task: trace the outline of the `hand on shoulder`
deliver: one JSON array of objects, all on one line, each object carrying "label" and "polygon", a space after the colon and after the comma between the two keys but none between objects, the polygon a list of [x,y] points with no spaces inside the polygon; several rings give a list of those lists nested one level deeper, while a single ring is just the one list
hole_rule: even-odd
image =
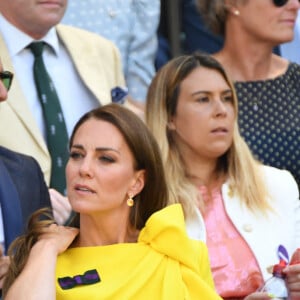
[{"label": "hand on shoulder", "polygon": [[70,245],[78,234],[80,229],[75,228],[62,226],[55,224],[51,224],[49,227],[45,228],[43,233],[37,243],[33,246],[32,251],[34,252],[45,251],[55,253],[53,254],[58,255],[66,250]]}]

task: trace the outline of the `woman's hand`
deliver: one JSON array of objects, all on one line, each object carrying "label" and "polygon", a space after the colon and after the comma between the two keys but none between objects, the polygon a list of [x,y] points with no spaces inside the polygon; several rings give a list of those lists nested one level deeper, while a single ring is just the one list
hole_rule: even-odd
[{"label": "woman's hand", "polygon": [[296,264],[294,265],[288,265],[283,271],[286,275],[286,284],[288,288],[289,294],[289,299],[292,300],[300,300],[300,264]]},{"label": "woman's hand", "polygon": [[39,249],[42,246],[47,245],[47,248],[50,247],[50,251],[52,249],[56,255],[57,255],[63,252],[68,248],[78,234],[79,232],[80,231],[76,228],[68,227],[55,224],[51,224],[50,226],[44,229],[44,233],[41,236],[39,240],[36,244]]}]

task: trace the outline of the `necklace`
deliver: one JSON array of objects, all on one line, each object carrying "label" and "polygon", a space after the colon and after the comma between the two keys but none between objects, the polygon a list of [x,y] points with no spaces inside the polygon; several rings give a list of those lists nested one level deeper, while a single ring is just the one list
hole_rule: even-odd
[{"label": "necklace", "polygon": [[[243,95],[239,95],[246,87],[247,93],[247,97],[249,102],[249,106],[256,112],[263,107],[264,103],[269,102],[266,100],[274,98],[274,87],[280,87],[284,94],[290,94],[290,88],[286,78],[285,73],[273,79],[269,79],[256,81],[242,82],[236,82],[236,87],[238,91],[238,97],[243,97]],[[277,82],[275,85],[275,80]],[[276,101],[276,98],[273,99]]]},{"label": "necklace", "polygon": [[249,102],[249,107],[253,109],[254,111],[258,111],[260,106],[262,106],[262,103],[267,94],[266,92],[268,88],[267,87],[263,81],[258,81],[246,82],[243,81],[239,82],[235,82],[235,87],[237,91],[238,100],[241,96],[242,99],[244,96],[245,91],[247,92],[246,97]]},{"label": "necklace", "polygon": [[267,81],[265,82],[263,81],[253,82],[253,91],[250,99],[252,99],[252,106],[254,111],[258,111],[259,107],[260,106],[261,106],[263,101],[266,96],[268,88],[267,87]]}]

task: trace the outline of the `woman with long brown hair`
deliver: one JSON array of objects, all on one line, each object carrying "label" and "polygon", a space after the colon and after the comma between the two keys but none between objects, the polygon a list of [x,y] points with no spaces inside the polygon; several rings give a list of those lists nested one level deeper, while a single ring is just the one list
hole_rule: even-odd
[{"label": "woman with long brown hair", "polygon": [[[223,68],[213,57],[201,54],[195,54],[175,58],[161,68],[150,85],[146,107],[146,122],[151,131],[159,142],[162,154],[170,196],[169,201],[172,203],[181,202],[184,208],[186,220],[194,220],[196,210],[200,211],[205,223],[207,242],[213,275],[218,293],[225,299],[269,299],[267,293],[255,292],[270,275],[269,268],[280,260],[277,251],[279,245],[283,245],[290,256],[300,244],[300,209],[299,192],[295,181],[289,172],[265,166],[254,159],[248,147],[240,135],[237,122],[238,104],[234,88]],[[292,297],[300,296],[300,264],[285,269],[289,291]]]}]

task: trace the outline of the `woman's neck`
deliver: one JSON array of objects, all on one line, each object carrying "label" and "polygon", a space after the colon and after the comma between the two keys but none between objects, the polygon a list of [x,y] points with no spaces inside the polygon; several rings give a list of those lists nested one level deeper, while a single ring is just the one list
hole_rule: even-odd
[{"label": "woman's neck", "polygon": [[186,164],[186,174],[187,176],[193,184],[199,187],[204,185],[205,186],[209,189],[211,189],[215,188],[218,184],[220,177],[220,173],[219,175],[216,169],[217,163],[217,161],[215,160],[207,160],[200,163],[198,160],[197,164],[195,161],[190,163],[191,164]]},{"label": "woman's neck", "polygon": [[81,214],[80,219],[80,233],[76,242],[74,246],[80,247],[89,246],[100,246],[116,244],[121,243],[132,243],[137,242],[139,231],[131,227],[128,221],[123,222],[119,218],[116,223],[114,220],[109,220],[102,216],[93,216]]},{"label": "woman's neck", "polygon": [[252,40],[248,37],[235,36],[231,34],[230,37],[226,38],[224,46],[219,53],[214,54],[214,56],[224,67],[231,79],[235,81],[251,81],[271,79],[275,78],[285,73],[288,65],[288,61],[272,53],[272,45],[262,42]]}]

